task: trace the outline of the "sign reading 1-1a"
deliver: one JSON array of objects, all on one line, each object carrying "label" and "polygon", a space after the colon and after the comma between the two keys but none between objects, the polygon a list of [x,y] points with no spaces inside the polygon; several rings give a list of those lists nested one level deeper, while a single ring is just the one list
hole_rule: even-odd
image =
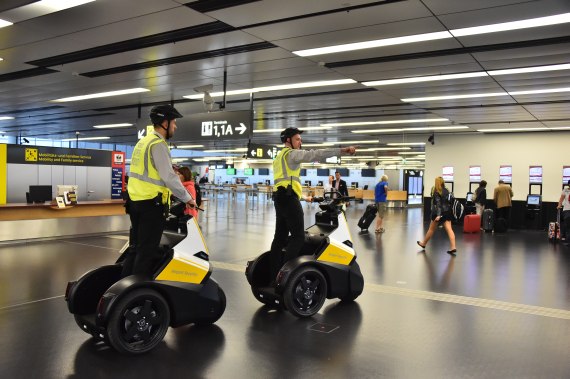
[{"label": "sign reading 1-1a", "polygon": [[252,132],[252,111],[228,111],[193,114],[177,120],[178,127],[173,140],[178,141],[192,142],[224,140],[239,140],[250,139]]},{"label": "sign reading 1-1a", "polygon": [[259,144],[249,143],[248,145],[247,158],[266,159],[274,159],[280,149],[275,146]]}]

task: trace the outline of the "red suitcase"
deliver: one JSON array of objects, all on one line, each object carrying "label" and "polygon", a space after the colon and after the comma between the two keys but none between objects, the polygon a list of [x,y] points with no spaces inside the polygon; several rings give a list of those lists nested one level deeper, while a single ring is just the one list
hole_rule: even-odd
[{"label": "red suitcase", "polygon": [[466,215],[464,218],[464,233],[475,233],[480,231],[481,223],[481,215],[471,214],[470,215]]}]

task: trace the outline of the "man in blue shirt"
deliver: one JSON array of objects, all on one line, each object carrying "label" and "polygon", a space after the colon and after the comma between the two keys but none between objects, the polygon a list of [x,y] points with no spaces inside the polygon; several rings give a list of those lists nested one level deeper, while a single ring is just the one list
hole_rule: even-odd
[{"label": "man in blue shirt", "polygon": [[378,211],[378,217],[376,223],[376,233],[382,233],[386,231],[383,227],[383,219],[386,212],[387,204],[387,193],[389,189],[388,186],[388,179],[387,175],[383,175],[379,183],[375,187],[375,200],[377,207]]}]

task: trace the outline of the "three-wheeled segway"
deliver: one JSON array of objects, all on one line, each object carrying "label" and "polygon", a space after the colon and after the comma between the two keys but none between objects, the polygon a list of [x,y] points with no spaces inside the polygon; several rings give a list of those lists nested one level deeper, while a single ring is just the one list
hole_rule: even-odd
[{"label": "three-wheeled segway", "polygon": [[[224,292],[211,276],[212,268],[209,262],[207,246],[196,220],[190,216],[180,225],[185,204],[179,203],[171,208],[171,213],[160,243],[164,256],[151,278],[135,275],[121,278],[122,264],[126,250],[130,247],[127,242],[121,251],[121,255],[115,264],[105,266],[89,271],[76,281],[68,282],[65,297],[69,310],[74,316],[79,327],[96,339],[104,341],[120,352],[130,354],[138,354],[148,352],[161,342],[169,327],[176,327],[192,323],[197,324],[211,324],[217,321],[225,311],[226,299]],[[180,233],[179,229],[185,229],[185,233]]]},{"label": "three-wheeled segway", "polygon": [[270,252],[266,252],[254,260],[248,262],[245,273],[255,298],[267,306],[284,307],[298,317],[309,317],[317,313],[323,305],[326,298],[339,298],[343,301],[353,301],[362,293],[364,282],[356,257],[348,225],[342,208],[344,202],[354,198],[326,192],[324,198],[313,198],[313,202],[318,200],[321,211],[316,213],[315,224],[305,230],[305,241],[299,256],[284,263],[276,278],[270,277]]}]

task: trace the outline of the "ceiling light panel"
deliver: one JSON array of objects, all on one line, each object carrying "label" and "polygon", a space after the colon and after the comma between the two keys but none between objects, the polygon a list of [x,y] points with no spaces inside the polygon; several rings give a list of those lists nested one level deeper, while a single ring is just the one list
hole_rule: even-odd
[{"label": "ceiling light panel", "polygon": [[82,138],[74,138],[62,139],[62,141],[80,141],[97,140],[103,140],[110,139],[110,137],[84,137]]},{"label": "ceiling light panel", "polygon": [[402,124],[411,123],[434,122],[441,122],[450,121],[446,118],[435,118],[431,119],[419,119],[397,120],[371,121],[367,122],[357,122],[339,123],[335,123],[321,124],[321,126],[337,127],[346,126],[354,126],[377,125]]},{"label": "ceiling light panel", "polygon": [[56,102],[66,102],[79,101],[89,99],[107,97],[117,96],[145,92],[149,92],[150,90],[143,88],[133,88],[131,89],[127,89],[98,93],[83,95],[64,98],[57,99],[51,101]]},{"label": "ceiling light panel", "polygon": [[[352,79],[342,79],[338,80],[321,81],[294,83],[281,85],[258,87],[247,89],[225,91],[227,96],[238,95],[262,92],[277,91],[294,89],[313,88],[318,87],[340,85],[353,84],[357,82]],[[202,94],[185,95],[184,98],[193,99],[201,99],[205,96]],[[209,96],[215,97],[219,97],[223,96],[224,92],[212,92]]]},{"label": "ceiling light panel", "polygon": [[[10,22],[9,25],[45,15],[81,5],[95,1],[96,0],[42,0],[40,1],[36,1],[30,4],[8,10],[2,13],[4,18]],[[0,27],[2,27],[2,23],[0,20]]]},{"label": "ceiling light panel", "polygon": [[128,127],[134,125],[130,123],[118,123],[116,124],[112,124],[98,125],[94,125],[93,128],[102,128],[100,129],[109,128],[115,128]]},{"label": "ceiling light panel", "polygon": [[517,30],[544,26],[561,24],[570,22],[570,13],[564,13],[550,16],[516,21],[486,25],[450,30],[450,32],[454,37],[458,37],[498,32],[513,30]]}]

